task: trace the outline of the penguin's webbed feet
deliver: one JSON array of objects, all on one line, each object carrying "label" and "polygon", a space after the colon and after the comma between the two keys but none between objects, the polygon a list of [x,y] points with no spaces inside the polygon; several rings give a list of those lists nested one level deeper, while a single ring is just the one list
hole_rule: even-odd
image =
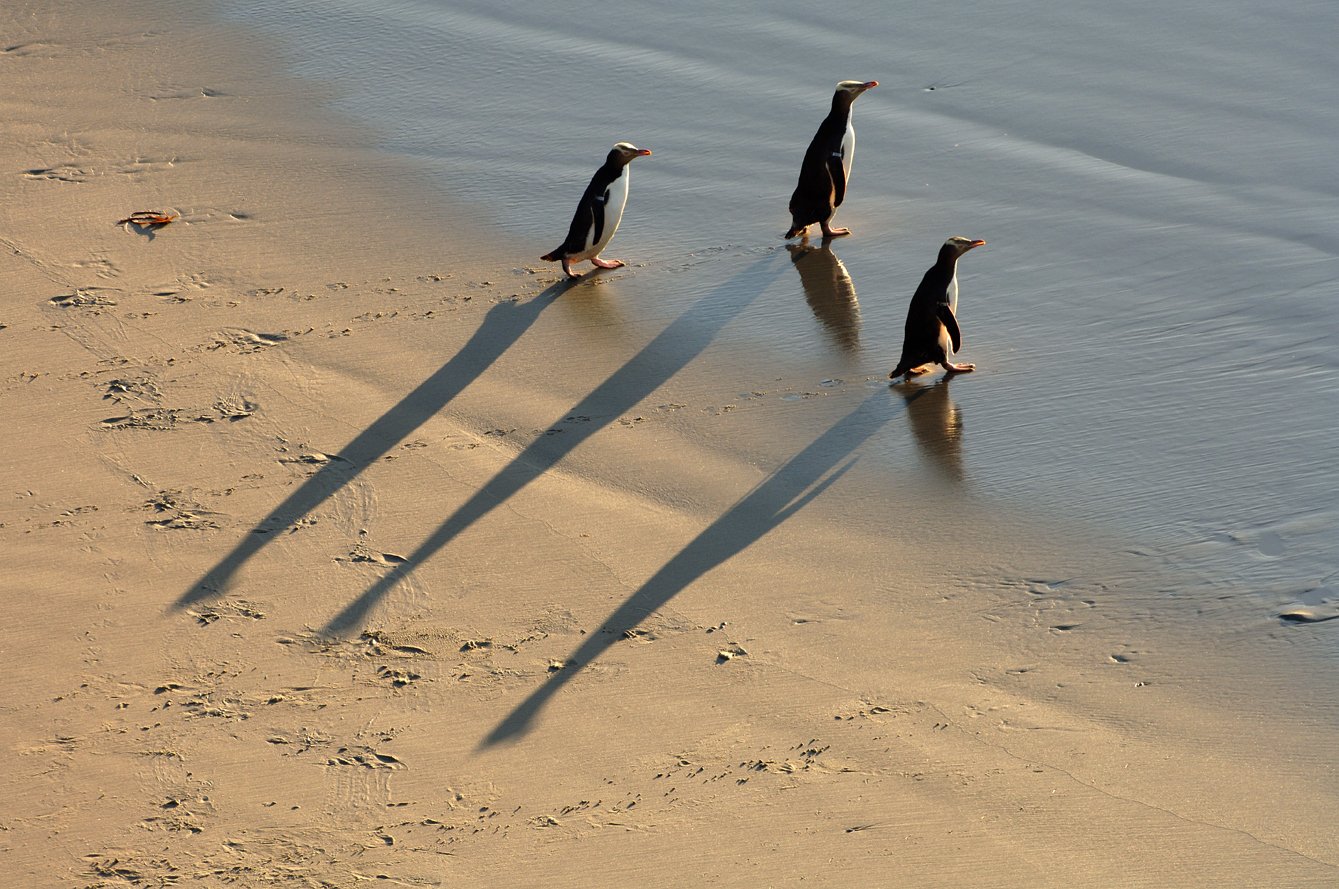
[{"label": "penguin's webbed feet", "polygon": [[592,257],[591,262],[599,268],[606,269],[612,269],[624,267],[625,263],[620,260],[606,260],[598,257]]},{"label": "penguin's webbed feet", "polygon": [[829,238],[850,235],[851,233],[850,228],[831,228],[824,222],[822,229],[824,238]]},{"label": "penguin's webbed feet", "polygon": [[955,364],[945,361],[944,366],[947,372],[951,374],[956,373],[965,373],[975,371],[975,365],[971,363]]}]

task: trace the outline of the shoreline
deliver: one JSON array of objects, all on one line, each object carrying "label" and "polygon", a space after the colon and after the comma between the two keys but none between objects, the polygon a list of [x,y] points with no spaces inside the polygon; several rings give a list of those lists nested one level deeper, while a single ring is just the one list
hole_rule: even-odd
[{"label": "shoreline", "polygon": [[[613,303],[645,270],[570,286],[492,233],[484,254],[445,237],[468,212],[440,200],[337,115],[311,112],[330,96],[274,67],[275,45],[200,14],[164,21],[161,4],[131,3],[27,22],[0,59],[11,90],[0,341],[14,368],[0,395],[15,423],[0,444],[8,510],[0,534],[11,555],[4,586],[3,740],[17,764],[0,783],[0,847],[26,885],[248,884],[343,885],[384,876],[411,885],[555,883],[778,885],[880,879],[924,885],[1199,885],[1257,878],[1278,885],[1325,885],[1337,865],[1333,703],[1313,714],[1235,709],[1269,684],[1223,652],[1176,651],[1166,627],[1139,615],[1161,593],[1082,533],[1070,540],[995,503],[970,503],[931,551],[918,536],[892,540],[849,519],[890,490],[923,503],[922,480],[880,482],[858,462],[860,446],[906,410],[888,391],[854,379],[830,398],[751,403],[712,383],[714,333],[753,296],[722,287],[656,329],[620,327]],[[164,206],[182,218],[148,236],[112,225],[129,212]],[[779,248],[737,252],[744,264],[790,266]],[[745,442],[727,455],[707,433]]]}]

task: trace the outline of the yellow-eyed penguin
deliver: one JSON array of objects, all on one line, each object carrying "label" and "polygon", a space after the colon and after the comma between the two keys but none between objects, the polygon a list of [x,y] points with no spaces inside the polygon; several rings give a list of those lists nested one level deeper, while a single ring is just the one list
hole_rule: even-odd
[{"label": "yellow-eyed penguin", "polygon": [[596,267],[609,269],[624,266],[621,260],[605,260],[598,256],[611,240],[621,220],[628,194],[630,174],[627,166],[633,158],[652,155],[651,150],[639,148],[629,142],[617,142],[610,151],[605,162],[595,173],[579,202],[566,239],[560,247],[541,257],[544,261],[560,261],[564,272],[570,277],[579,277],[571,268],[571,264],[589,259]]},{"label": "yellow-eyed penguin", "polygon": [[804,233],[814,223],[820,224],[824,238],[850,234],[849,229],[831,227],[830,220],[844,200],[854,152],[855,135],[851,119],[853,102],[865,91],[878,85],[877,81],[861,81],[847,80],[837,84],[829,114],[820,125],[804,156],[797,184],[791,198],[789,208],[793,219],[792,228],[782,237],[791,238]]},{"label": "yellow-eyed penguin", "polygon": [[973,364],[953,364],[949,358],[961,348],[961,333],[956,317],[958,298],[956,267],[958,259],[966,252],[986,244],[984,240],[955,236],[948,239],[941,248],[936,263],[925,274],[911,301],[905,326],[905,334],[901,360],[889,376],[894,379],[905,374],[909,378],[927,371],[930,364],[940,364],[950,373],[970,372],[976,368]]}]

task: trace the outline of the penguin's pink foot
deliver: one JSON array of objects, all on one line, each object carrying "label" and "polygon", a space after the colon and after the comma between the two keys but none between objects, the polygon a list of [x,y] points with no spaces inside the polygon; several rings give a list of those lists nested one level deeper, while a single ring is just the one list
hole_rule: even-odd
[{"label": "penguin's pink foot", "polygon": [[923,366],[914,367],[904,371],[902,375],[904,379],[908,379],[925,374],[928,370],[928,366],[922,365]]},{"label": "penguin's pink foot", "polygon": [[945,362],[944,366],[949,373],[965,373],[975,371],[975,365],[970,363],[956,364]]},{"label": "penguin's pink foot", "polygon": [[823,236],[827,238],[850,235],[851,231],[847,228],[832,228],[825,224],[822,225]]},{"label": "penguin's pink foot", "polygon": [[561,261],[562,268],[565,274],[570,278],[577,278],[581,277],[580,273],[574,272],[571,267],[570,263],[566,258]]},{"label": "penguin's pink foot", "polygon": [[620,260],[605,260],[598,257],[592,257],[591,262],[597,267],[605,269],[611,269],[623,267],[626,264]]}]

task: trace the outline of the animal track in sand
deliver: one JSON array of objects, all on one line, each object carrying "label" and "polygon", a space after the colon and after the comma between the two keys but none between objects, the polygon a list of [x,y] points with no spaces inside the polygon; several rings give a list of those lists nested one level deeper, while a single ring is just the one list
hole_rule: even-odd
[{"label": "animal track in sand", "polygon": [[386,665],[382,665],[377,668],[377,674],[380,679],[387,682],[395,688],[403,688],[423,678],[422,674],[411,670],[394,668]]},{"label": "animal track in sand", "polygon": [[147,829],[196,834],[203,832],[203,813],[211,815],[215,813],[215,808],[207,795],[195,795],[179,793],[167,797],[158,807],[158,813],[142,819],[140,823]]},{"label": "animal track in sand", "polygon": [[326,766],[346,766],[361,767],[369,769],[388,769],[392,770],[408,768],[403,762],[393,755],[381,753],[370,747],[362,745],[358,745],[353,747],[343,746],[337,749],[334,755],[327,759]]},{"label": "animal track in sand", "polygon": [[154,431],[170,431],[176,427],[180,409],[153,408],[133,411],[128,415],[103,419],[100,424],[104,429],[113,430],[142,429]]},{"label": "animal track in sand", "polygon": [[147,377],[137,378],[120,378],[109,380],[104,385],[103,399],[123,403],[131,401],[138,401],[157,402],[161,400],[161,391],[155,381]]},{"label": "animal track in sand", "polygon": [[314,633],[305,633],[297,637],[282,636],[275,639],[278,644],[299,646],[309,653],[342,658],[364,660],[395,658],[410,659],[431,654],[428,649],[378,631],[365,631],[355,640],[333,639]]},{"label": "animal track in sand", "polygon": [[228,396],[217,399],[213,405],[214,416],[202,415],[193,418],[198,422],[210,423],[220,420],[235,422],[251,417],[259,409],[259,404],[244,396]]},{"label": "animal track in sand", "polygon": [[402,564],[408,561],[407,557],[393,553],[385,552],[377,552],[361,542],[356,542],[346,557],[336,557],[335,561],[339,562],[360,563],[368,563],[386,566]]},{"label": "animal track in sand", "polygon": [[154,858],[131,850],[112,853],[91,853],[83,856],[88,874],[101,880],[93,886],[112,885],[101,881],[112,880],[117,885],[148,886],[167,886],[176,884],[181,878],[180,870],[166,858]]},{"label": "animal track in sand", "polygon": [[92,259],[76,261],[70,264],[75,268],[86,271],[91,271],[98,277],[106,279],[120,277],[121,269],[110,260],[102,257],[97,257]]},{"label": "animal track in sand", "polygon": [[216,602],[196,610],[190,610],[186,612],[193,617],[200,626],[209,626],[220,620],[226,619],[263,620],[267,616],[255,605],[245,600],[224,600]]},{"label": "animal track in sand", "polygon": [[45,168],[36,168],[27,170],[22,173],[26,178],[33,179],[81,183],[85,181],[92,175],[91,171],[79,166],[67,163]]},{"label": "animal track in sand", "polygon": [[178,281],[183,285],[189,288],[199,290],[203,290],[213,286],[213,283],[205,274],[196,272],[182,275],[178,277]]},{"label": "animal track in sand", "polygon": [[278,458],[279,463],[287,465],[309,466],[314,467],[324,467],[331,464],[340,464],[351,465],[348,460],[337,455],[331,455],[315,451],[305,451],[298,454],[289,454]]},{"label": "animal track in sand", "polygon": [[732,644],[717,651],[716,662],[718,665],[727,663],[737,658],[749,656],[749,652],[741,646],[736,644]]},{"label": "animal track in sand", "polygon": [[30,180],[46,180],[80,184],[94,177],[110,175],[136,178],[165,169],[173,167],[177,162],[176,157],[167,159],[139,158],[105,165],[62,163],[46,167],[34,168],[23,171],[23,175]]},{"label": "animal track in sand", "polygon": [[119,291],[93,287],[95,288],[75,288],[73,292],[56,296],[48,300],[49,304],[61,308],[74,308],[86,310],[90,314],[101,314],[102,310],[108,308],[116,306],[117,302],[110,294]]},{"label": "animal track in sand", "polygon": [[32,41],[24,43],[14,44],[0,48],[0,55],[11,55],[19,57],[45,52],[48,58],[65,49],[63,45],[41,41]]},{"label": "animal track in sand", "polygon": [[276,332],[268,333],[256,332],[243,328],[224,328],[212,342],[194,348],[193,351],[210,351],[225,350],[239,354],[251,354],[288,341],[294,334],[287,332]]}]

